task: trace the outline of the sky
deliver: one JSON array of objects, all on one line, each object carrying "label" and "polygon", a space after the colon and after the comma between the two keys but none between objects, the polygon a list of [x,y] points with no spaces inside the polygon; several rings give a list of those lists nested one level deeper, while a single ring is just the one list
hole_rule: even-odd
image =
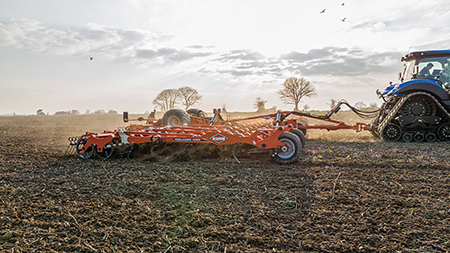
[{"label": "sky", "polygon": [[141,113],[155,109],[152,100],[164,89],[175,89],[186,86],[196,89],[203,98],[195,107],[209,112],[226,104],[227,111],[255,111],[254,102],[259,97],[266,101],[266,108],[275,107],[284,110],[293,110],[293,105],[283,104],[277,92],[288,77],[304,78],[316,87],[317,97],[302,99],[299,108],[307,105],[312,109],[327,110],[331,99],[345,99],[351,104],[358,102],[382,104],[376,95],[376,89],[382,89],[392,82],[396,82],[403,65],[400,58],[410,51],[450,49],[450,6],[446,0],[398,0],[281,0],[95,0],[0,0],[0,114],[35,114],[39,108],[50,114],[60,111],[78,110],[82,113],[101,109]]}]

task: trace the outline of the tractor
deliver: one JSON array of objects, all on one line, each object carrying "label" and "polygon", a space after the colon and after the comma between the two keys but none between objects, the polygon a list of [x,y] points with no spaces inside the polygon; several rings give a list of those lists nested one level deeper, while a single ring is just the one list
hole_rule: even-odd
[{"label": "tractor", "polygon": [[450,141],[450,50],[436,50],[432,51],[422,51],[409,53],[400,59],[405,63],[403,72],[399,73],[399,78],[398,83],[392,84],[385,88],[383,91],[377,90],[378,97],[384,100],[378,115],[374,118],[370,124],[372,133],[387,141],[419,142]]}]

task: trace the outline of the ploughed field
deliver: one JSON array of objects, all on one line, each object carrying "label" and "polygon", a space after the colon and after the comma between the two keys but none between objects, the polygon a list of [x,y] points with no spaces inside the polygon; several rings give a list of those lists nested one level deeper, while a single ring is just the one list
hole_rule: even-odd
[{"label": "ploughed field", "polygon": [[309,130],[307,145],[298,161],[288,165],[279,165],[272,160],[267,152],[247,155],[244,151],[237,154],[242,164],[236,163],[232,157],[231,148],[166,146],[157,158],[151,158],[149,153],[139,151],[131,158],[93,159],[85,160],[62,156],[68,143],[67,137],[82,134],[87,131],[112,130],[125,125],[118,116],[29,116],[27,117],[0,117],[0,250],[8,252],[75,252],[302,252],[404,252],[408,251],[429,252],[445,252],[450,250],[450,154],[449,143],[386,143],[374,138],[368,132]]}]

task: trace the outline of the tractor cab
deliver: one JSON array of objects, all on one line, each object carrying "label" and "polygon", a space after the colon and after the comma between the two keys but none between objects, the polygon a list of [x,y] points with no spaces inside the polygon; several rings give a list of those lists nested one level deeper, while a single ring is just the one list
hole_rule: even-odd
[{"label": "tractor cab", "polygon": [[450,106],[450,50],[436,50],[434,51],[429,51],[413,52],[408,54],[401,58],[401,61],[405,62],[405,67],[399,76],[400,83],[392,84],[384,89],[383,91],[377,90],[377,95],[385,101],[394,96],[404,96],[412,92],[423,91],[431,94],[442,101],[448,106]]},{"label": "tractor cab", "polygon": [[401,74],[400,80],[403,84],[403,82],[407,82],[412,80],[423,79],[427,79],[435,81],[439,85],[443,88],[448,91],[450,90],[450,50],[442,50],[440,51],[434,51],[414,52],[404,56],[401,60],[405,62],[405,66],[404,70]]}]

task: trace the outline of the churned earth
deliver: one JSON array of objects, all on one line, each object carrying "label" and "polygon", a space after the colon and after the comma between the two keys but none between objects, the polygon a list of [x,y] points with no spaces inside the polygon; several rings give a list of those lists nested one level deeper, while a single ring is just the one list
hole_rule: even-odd
[{"label": "churned earth", "polygon": [[7,252],[297,252],[448,252],[450,248],[450,153],[449,143],[386,143],[372,137],[370,133],[346,131],[331,132],[315,130],[308,131],[308,141],[298,160],[288,165],[279,165],[272,160],[267,152],[247,154],[244,150],[237,155],[241,163],[237,163],[231,155],[232,148],[168,146],[159,150],[158,156],[152,157],[143,149],[129,158],[117,157],[107,160],[93,159],[85,160],[72,156],[63,156],[69,136],[91,131],[110,130],[117,118],[105,118],[97,121],[86,116],[46,117],[0,117],[0,250]]}]

